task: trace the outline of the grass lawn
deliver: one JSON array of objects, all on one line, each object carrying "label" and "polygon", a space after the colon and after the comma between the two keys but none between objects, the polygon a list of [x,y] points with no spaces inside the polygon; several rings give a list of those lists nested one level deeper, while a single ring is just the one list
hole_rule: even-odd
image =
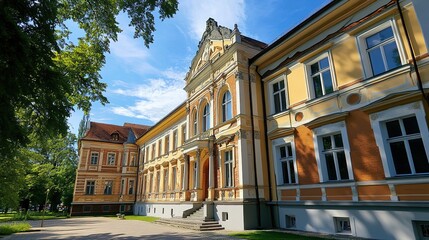
[{"label": "grass lawn", "polygon": [[3,214],[5,213],[0,213],[0,222],[16,221],[35,220],[41,220],[42,218],[46,220],[51,219],[62,219],[67,218],[67,216],[60,213],[56,213],[46,212],[43,217],[43,213],[39,212],[28,212],[27,214],[19,213],[11,213]]},{"label": "grass lawn", "polygon": [[9,224],[4,224],[0,225],[0,235],[8,235],[19,232],[27,231],[31,228],[30,224],[26,223],[13,223]]},{"label": "grass lawn", "polygon": [[[149,222],[153,222],[157,220],[158,219],[160,218],[148,216],[143,216],[129,215],[125,215],[125,219],[123,220],[136,220]],[[118,218],[116,217],[110,217],[113,218]]]},{"label": "grass lawn", "polygon": [[288,233],[272,231],[249,231],[247,232],[240,232],[228,234],[231,236],[240,238],[245,239],[257,240],[264,239],[271,239],[269,240],[278,239],[288,239],[293,240],[291,239],[310,240],[319,240],[324,238],[313,237],[298,235]]}]

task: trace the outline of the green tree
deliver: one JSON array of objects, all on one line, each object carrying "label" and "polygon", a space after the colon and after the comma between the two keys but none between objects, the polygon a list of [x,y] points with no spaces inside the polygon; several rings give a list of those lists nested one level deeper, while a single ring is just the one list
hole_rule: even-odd
[{"label": "green tree", "polygon": [[[107,85],[101,82],[100,70],[105,62],[105,53],[109,51],[110,41],[116,41],[118,34],[121,30],[116,20],[116,16],[121,12],[127,13],[130,19],[130,25],[135,28],[134,36],[143,38],[146,47],[153,41],[154,23],[154,11],[163,19],[173,16],[179,6],[177,0],[110,0],[106,1],[92,0],[45,0],[41,1],[25,0],[0,0],[0,73],[0,149],[0,161],[11,159],[17,155],[16,149],[29,143],[28,136],[34,133],[40,140],[48,136],[55,136],[59,133],[65,134],[67,130],[66,120],[75,106],[80,109],[88,112],[93,101],[99,101],[103,104],[108,102],[103,93]],[[75,22],[85,33],[75,43],[69,39],[71,33],[66,24],[69,20]]]},{"label": "green tree", "polygon": [[[34,138],[29,138],[32,140],[28,147],[22,150],[22,155],[29,164],[25,178],[25,185],[21,189],[21,202],[39,206],[39,210],[45,203],[47,190],[49,189],[49,202],[54,212],[58,204],[62,203],[67,206],[70,206],[72,199],[75,176],[78,160],[77,152],[75,148],[76,142],[76,138],[74,134],[69,133],[65,136],[60,136],[48,139],[42,142],[38,141]],[[21,206],[27,209],[28,206]]]}]

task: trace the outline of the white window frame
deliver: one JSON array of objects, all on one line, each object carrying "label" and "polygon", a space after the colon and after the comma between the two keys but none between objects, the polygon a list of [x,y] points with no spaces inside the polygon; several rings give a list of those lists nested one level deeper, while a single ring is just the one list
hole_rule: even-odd
[{"label": "white window frame", "polygon": [[[99,152],[91,152],[90,157],[90,165],[98,165],[98,164],[100,160],[100,156]],[[92,159],[94,158],[92,157],[96,157],[96,163],[93,163]]]},{"label": "white window frame", "polygon": [[[348,217],[334,217],[335,231],[337,234],[352,235],[353,231],[352,223],[350,218]],[[344,225],[343,227],[344,222],[348,222],[348,227],[351,229],[349,230],[344,229]]]},{"label": "white window frame", "polygon": [[[92,179],[88,180],[86,180],[85,185],[85,195],[95,195],[96,183],[96,181]],[[89,184],[87,183],[92,182],[94,183],[90,185],[92,185],[92,191],[88,191]]]},{"label": "white window frame", "polygon": [[[329,124],[313,129],[313,139],[315,150],[316,160],[318,165],[319,175],[320,182],[336,181],[340,182],[341,181],[347,181],[354,180],[353,170],[350,153],[350,148],[346,126],[346,123],[343,121],[335,123]],[[329,178],[327,170],[326,161],[324,156],[323,149],[322,137],[329,135],[335,134],[337,133],[341,133],[346,160],[349,178],[350,179],[344,180],[329,180]]]},{"label": "white window frame", "polygon": [[[222,97],[221,106],[222,118],[222,122],[225,122],[231,119],[232,119],[232,96],[230,91],[228,90],[227,90],[223,93]],[[229,93],[229,100],[227,99],[225,99],[227,93],[228,95]],[[230,116],[227,115],[229,114]]]},{"label": "white window frame", "polygon": [[[113,193],[113,180],[107,180],[106,182],[105,180],[105,185],[103,193],[105,194],[103,195],[112,195]],[[109,191],[105,191],[107,190],[110,189],[110,194]]]},{"label": "white window frame", "polygon": [[[223,152],[223,158],[224,178],[224,187],[226,188],[230,188],[234,187],[234,177],[235,179],[234,170],[234,149],[230,148],[232,149],[227,149],[224,151]],[[228,183],[227,175],[227,171],[226,164],[229,164],[230,166],[230,183]],[[231,152],[231,157],[230,162],[227,162],[226,155],[227,152]]]},{"label": "white window frame", "polygon": [[211,112],[210,108],[210,104],[208,103],[206,103],[203,108],[202,111],[202,132],[208,131],[211,128],[210,121],[211,123],[210,118]]},{"label": "white window frame", "polygon": [[290,144],[291,145],[292,153],[292,159],[287,160],[289,161],[293,161],[294,170],[295,178],[295,183],[287,183],[290,184],[298,184],[298,175],[296,157],[296,152],[294,140],[294,136],[292,135],[293,136],[288,136],[281,138],[276,139],[272,141],[272,148],[273,154],[275,161],[275,168],[277,185],[285,185],[283,177],[282,167],[280,159],[281,158],[279,149],[283,146]]},{"label": "white window frame", "polygon": [[[385,175],[387,178],[396,176],[396,173],[394,165],[393,160],[390,155],[390,149],[388,144],[385,138],[387,135],[386,129],[384,128],[383,123],[389,120],[397,119],[403,117],[414,115],[416,117],[419,127],[422,140],[424,146],[429,146],[429,132],[428,127],[426,121],[426,116],[424,108],[421,101],[407,104],[395,107],[382,111],[370,114],[371,125],[374,132],[376,143],[379,149],[381,157]],[[429,158],[429,147],[425,148],[426,154]],[[416,174],[410,174],[413,175],[419,175],[418,173]]]},{"label": "white window frame", "polygon": [[173,132],[173,139],[172,137],[173,141],[173,151],[176,151],[178,147],[178,129],[175,129]]},{"label": "white window frame", "polygon": [[[395,40],[398,50],[400,56],[401,64],[404,65],[407,61],[405,57],[404,49],[401,42],[399,33],[396,25],[394,19],[389,20],[384,22],[364,32],[357,36],[357,41],[363,67],[364,74],[367,79],[373,76],[372,68],[371,64],[367,50],[366,38],[374,34],[383,30],[388,27],[392,27],[393,36]],[[381,73],[380,75],[385,74]],[[386,72],[390,70],[384,71]]]},{"label": "white window frame", "polygon": [[[270,106],[271,114],[277,114],[283,112],[287,110],[289,105],[288,95],[288,91],[287,80],[285,75],[281,75],[281,76],[277,78],[270,82],[269,81],[268,90],[268,94],[270,97]],[[286,106],[283,108],[278,112],[277,113],[275,109],[274,94],[274,89],[273,85],[276,84],[282,81],[284,82],[285,89],[284,87],[285,97]]]},{"label": "white window frame", "polygon": [[[333,63],[330,51],[318,55],[316,58],[314,58],[305,64],[305,68],[307,80],[307,90],[309,94],[308,95],[311,99],[324,97],[325,96],[331,94],[331,93],[325,93],[323,82],[323,78],[321,77],[321,79],[323,87],[322,87],[324,92],[321,96],[317,97],[314,88],[314,83],[311,71],[311,65],[312,65],[320,61],[325,58],[327,58],[329,63],[329,69],[331,76],[333,92],[332,93],[337,90],[337,86],[334,72]],[[320,76],[320,72],[322,71],[319,71]]]},{"label": "white window frame", "polygon": [[[110,152],[107,154],[107,165],[114,166],[116,162],[116,153]],[[111,160],[110,158],[113,154],[113,163],[109,160]]]}]

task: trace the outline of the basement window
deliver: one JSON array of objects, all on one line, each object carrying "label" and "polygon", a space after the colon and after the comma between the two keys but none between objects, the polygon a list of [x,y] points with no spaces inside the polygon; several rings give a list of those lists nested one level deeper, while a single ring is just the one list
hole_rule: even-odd
[{"label": "basement window", "polygon": [[228,212],[222,212],[222,221],[227,221],[228,219]]},{"label": "basement window", "polygon": [[336,225],[336,232],[342,234],[351,234],[351,229],[350,218],[344,217],[336,217],[335,216],[334,221]]},{"label": "basement window", "polygon": [[285,215],[286,228],[296,228],[296,217],[292,215]]}]

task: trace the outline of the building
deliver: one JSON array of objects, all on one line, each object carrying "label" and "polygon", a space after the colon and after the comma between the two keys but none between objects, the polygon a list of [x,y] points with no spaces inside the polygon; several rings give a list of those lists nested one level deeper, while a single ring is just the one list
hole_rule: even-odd
[{"label": "building", "polygon": [[73,215],[115,214],[119,212],[132,212],[136,192],[138,160],[138,147],[135,143],[135,140],[146,132],[149,127],[147,126],[126,123],[122,126],[113,125],[94,122],[90,122],[90,125],[85,135],[79,141],[78,147],[79,153],[79,162],[77,170],[71,213]]},{"label": "building", "polygon": [[[183,218],[195,211],[202,211],[204,219],[214,219],[228,230],[236,230],[271,227],[377,239],[429,239],[429,96],[429,16],[425,12],[429,7],[429,2],[422,0],[349,0],[345,1],[332,1],[274,42],[268,45],[242,35],[236,25],[233,30],[220,26],[212,19],[207,20],[207,26],[185,79],[187,99],[135,141],[121,144],[139,155],[138,171],[123,176],[118,165],[118,184],[126,178],[137,181],[135,205],[133,195],[127,199],[129,206],[134,206],[134,213],[165,218]],[[100,179],[99,192],[103,192],[104,172],[98,165],[89,172],[90,154],[106,144],[104,139],[96,139],[81,149],[80,175],[86,174],[87,178],[77,177],[74,209],[79,201],[100,201],[90,194],[84,194],[94,179]],[[120,198],[111,201],[121,206]]]},{"label": "building", "polygon": [[[258,135],[263,126],[261,109],[256,108],[257,98],[251,99],[248,87],[256,88],[257,82],[249,83],[248,60],[267,45],[242,35],[236,25],[233,30],[220,26],[212,19],[208,19],[206,29],[199,44],[198,49],[185,80],[187,96],[186,101],[154,126],[144,136],[136,141],[143,153],[144,163],[141,168],[143,183],[138,194],[138,200],[135,206],[135,212],[139,214],[168,218],[175,217],[184,217],[196,210],[202,208],[206,219],[214,219],[227,229],[243,229],[254,228],[261,225],[261,219],[269,218],[269,214],[261,210],[268,196],[263,173],[267,167],[261,159],[261,142]],[[255,107],[251,110],[252,102]]]},{"label": "building", "polygon": [[351,1],[333,1],[269,46],[251,60],[253,72],[262,83],[266,113],[266,135],[270,165],[271,181],[276,186],[271,204],[276,208],[277,227],[281,228],[346,235],[376,239],[429,239],[429,161],[428,100],[429,74],[428,41],[429,23],[422,9],[429,9],[428,1]]}]

